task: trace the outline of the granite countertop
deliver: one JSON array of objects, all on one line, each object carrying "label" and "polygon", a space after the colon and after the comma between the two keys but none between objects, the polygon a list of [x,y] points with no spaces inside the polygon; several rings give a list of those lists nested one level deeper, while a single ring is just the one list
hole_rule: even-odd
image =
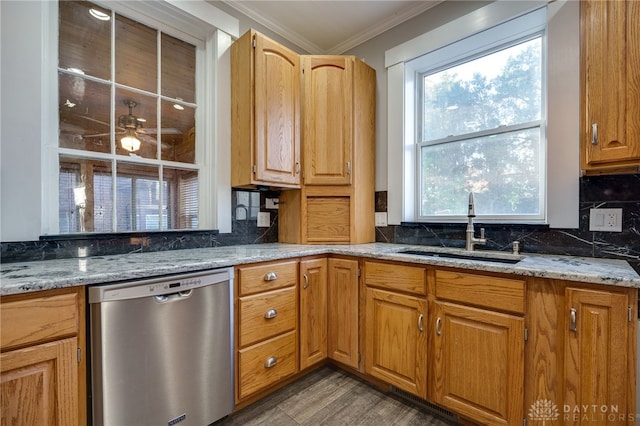
[{"label": "granite countertop", "polygon": [[380,243],[353,245],[302,245],[274,243],[270,244],[231,246],[213,248],[191,249],[131,254],[4,264],[0,265],[0,296],[70,286],[99,284],[211,269],[258,262],[322,254],[335,254],[449,267],[482,271],[486,271],[608,285],[640,288],[640,277],[627,262],[620,260],[548,255],[523,254],[523,259],[515,264],[403,254],[398,252],[409,250],[420,250],[439,251],[444,253],[457,252],[461,250],[434,247]]}]

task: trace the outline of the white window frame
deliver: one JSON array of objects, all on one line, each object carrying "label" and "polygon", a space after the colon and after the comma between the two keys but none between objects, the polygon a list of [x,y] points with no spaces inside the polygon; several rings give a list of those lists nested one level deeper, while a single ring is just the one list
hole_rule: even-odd
[{"label": "white window frame", "polygon": [[[195,45],[197,49],[196,89],[196,121],[198,129],[196,133],[196,166],[199,170],[199,230],[216,229],[222,232],[231,232],[230,143],[230,73],[229,49],[233,39],[239,36],[239,25],[237,20],[202,0],[183,2],[173,0],[152,2],[110,1],[93,1],[116,13]],[[42,160],[42,235],[59,235],[58,200],[58,179],[59,169],[58,158],[60,154],[78,156],[81,152],[60,148],[58,141],[58,2],[46,2],[45,8],[48,39],[43,61],[49,71],[43,73],[45,91],[43,95],[43,128],[50,137],[43,139]],[[90,157],[114,161],[117,156],[110,154],[86,153]],[[184,163],[162,162],[169,167],[186,168]],[[142,163],[157,165],[160,160],[138,159]]]},{"label": "white window frame", "polygon": [[[538,214],[516,215],[478,215],[476,219],[486,223],[546,223],[546,166],[546,41],[546,10],[541,8],[496,26],[405,63],[405,79],[415,88],[415,103],[413,109],[415,117],[415,149],[414,153],[415,169],[415,196],[413,217],[419,222],[463,222],[467,220],[466,214],[429,216],[422,215],[420,206],[422,194],[421,163],[421,148],[435,144],[463,138],[486,136],[528,128],[540,128],[540,155],[538,167],[541,173],[539,177],[539,191]],[[534,122],[522,123],[497,129],[488,129],[478,132],[432,141],[424,141],[421,132],[422,83],[424,76],[475,58],[539,37],[542,45],[541,54],[541,118]],[[407,112],[405,120],[411,115]]]},{"label": "white window frame", "polygon": [[402,170],[404,173],[388,173],[387,178],[388,202],[388,224],[393,225],[416,221],[415,196],[416,192],[415,127],[411,113],[415,105],[415,91],[413,79],[406,79],[407,64],[416,58],[532,11],[546,6],[547,42],[547,110],[548,120],[546,124],[547,147],[546,180],[546,224],[556,228],[578,228],[579,218],[579,5],[576,1],[560,0],[548,4],[544,1],[515,2],[498,0],[471,13],[454,20],[386,51],[385,64],[387,71],[387,160],[388,170]]}]

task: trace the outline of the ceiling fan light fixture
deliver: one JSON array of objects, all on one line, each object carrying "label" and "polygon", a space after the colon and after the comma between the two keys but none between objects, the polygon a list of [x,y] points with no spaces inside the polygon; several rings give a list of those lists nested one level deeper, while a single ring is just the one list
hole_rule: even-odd
[{"label": "ceiling fan light fixture", "polygon": [[112,17],[108,14],[94,8],[91,8],[89,11],[90,15],[95,18],[102,21],[109,21]]},{"label": "ceiling fan light fixture", "polygon": [[141,142],[136,136],[136,132],[132,129],[127,129],[125,136],[119,141],[123,149],[132,152],[136,151],[140,149]]}]

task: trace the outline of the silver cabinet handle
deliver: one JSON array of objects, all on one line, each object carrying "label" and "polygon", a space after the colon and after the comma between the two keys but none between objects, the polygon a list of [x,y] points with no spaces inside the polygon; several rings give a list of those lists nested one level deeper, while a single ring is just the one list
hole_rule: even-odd
[{"label": "silver cabinet handle", "polygon": [[264,277],[264,281],[272,281],[277,279],[277,274],[274,272],[267,272]]},{"label": "silver cabinet handle", "polygon": [[273,356],[271,356],[265,361],[264,366],[266,368],[270,368],[274,367],[277,363],[277,358]]},{"label": "silver cabinet handle", "polygon": [[441,335],[441,322],[442,322],[440,317],[438,317],[436,321],[435,328],[436,335],[439,336]]},{"label": "silver cabinet handle", "polygon": [[422,332],[424,331],[423,326],[423,321],[424,317],[423,314],[420,314],[418,318],[418,328],[420,332]]},{"label": "silver cabinet handle", "polygon": [[577,320],[576,318],[577,312],[576,308],[571,308],[570,311],[570,318],[569,329],[572,333],[577,331]]},{"label": "silver cabinet handle", "polygon": [[264,318],[267,319],[271,319],[276,317],[277,315],[277,310],[273,308],[269,309],[268,309],[264,315]]},{"label": "silver cabinet handle", "polygon": [[593,123],[592,126],[592,137],[591,141],[592,145],[597,145],[598,143],[598,125],[597,123]]},{"label": "silver cabinet handle", "polygon": [[347,165],[347,175],[351,175],[352,169],[351,162],[347,162],[346,167]]},{"label": "silver cabinet handle", "polygon": [[309,279],[307,275],[308,274],[303,274],[303,276],[305,283],[303,287],[303,289],[307,289],[309,285]]},{"label": "silver cabinet handle", "polygon": [[300,168],[300,164],[301,163],[297,162],[295,164],[295,172],[296,174],[300,174],[301,166]]}]

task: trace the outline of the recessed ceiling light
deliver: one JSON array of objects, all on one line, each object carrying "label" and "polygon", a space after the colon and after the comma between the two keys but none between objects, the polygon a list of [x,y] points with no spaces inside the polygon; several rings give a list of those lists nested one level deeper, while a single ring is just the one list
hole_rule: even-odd
[{"label": "recessed ceiling light", "polygon": [[146,121],[146,119],[141,117],[136,118],[137,121],[141,123],[145,123]]},{"label": "recessed ceiling light", "polygon": [[180,111],[184,110],[184,107],[182,105],[178,104],[173,104],[173,106],[176,110],[180,110]]},{"label": "recessed ceiling light", "polygon": [[108,21],[112,18],[107,14],[92,7],[89,11],[90,15],[99,20],[104,21]]}]

